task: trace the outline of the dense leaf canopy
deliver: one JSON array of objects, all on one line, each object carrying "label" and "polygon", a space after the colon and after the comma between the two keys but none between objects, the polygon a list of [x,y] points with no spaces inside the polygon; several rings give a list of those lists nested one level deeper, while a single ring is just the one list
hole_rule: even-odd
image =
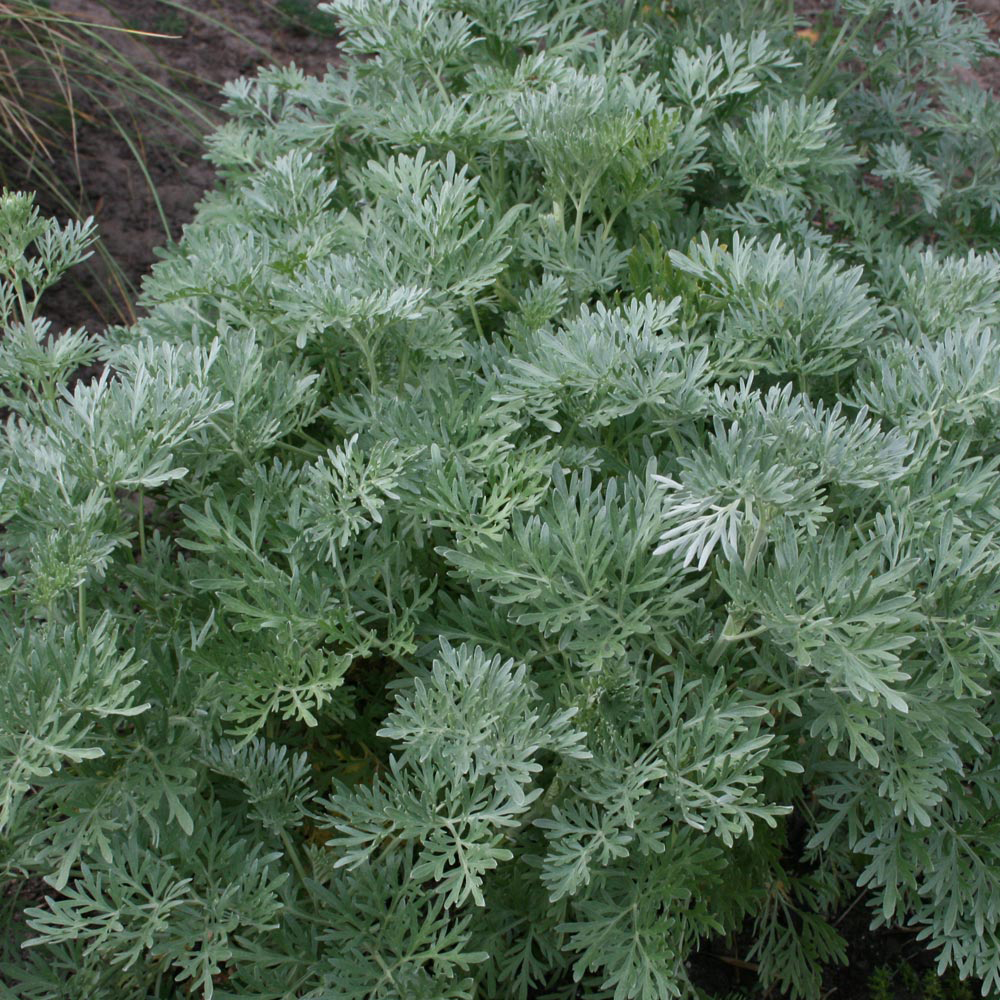
[{"label": "dense leaf canopy", "polygon": [[[731,934],[766,986],[802,1000],[819,996],[824,967],[846,956],[835,918],[857,901],[876,925],[908,926],[947,965],[1000,995],[1000,540],[1000,256],[1000,133],[1000,104],[953,73],[990,49],[983,26],[944,1],[846,0],[813,35],[769,2],[639,4],[592,0],[334,0],[344,61],[321,80],[279,67],[227,85],[229,122],[207,142],[221,182],[143,285],[146,314],[133,328],[51,338],[38,306],[45,289],[89,251],[94,228],[42,219],[27,195],[0,196],[0,388],[8,415],[1,445],[0,876],[44,876],[49,896],[27,913],[30,941],[1,970],[18,998],[317,1000],[695,997],[689,958],[715,936]],[[97,359],[100,377],[74,376]]]}]

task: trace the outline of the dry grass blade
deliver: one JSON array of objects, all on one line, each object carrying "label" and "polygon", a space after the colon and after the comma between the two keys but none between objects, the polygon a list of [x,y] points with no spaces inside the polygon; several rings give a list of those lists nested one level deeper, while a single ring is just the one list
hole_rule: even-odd
[{"label": "dry grass blade", "polygon": [[[123,23],[109,11],[106,23],[54,10],[46,0],[0,0],[0,164],[0,184],[40,190],[51,208],[73,216],[92,212],[81,169],[78,130],[80,123],[99,124],[123,141],[148,188],[167,241],[171,238],[170,226],[147,163],[153,145],[144,133],[179,136],[181,144],[161,140],[156,152],[176,161],[178,146],[188,140],[198,141],[218,121],[213,106],[191,95],[193,88],[214,93],[217,84],[206,80],[186,80],[182,87],[171,86],[176,77],[156,50],[156,43],[181,37],[167,32],[143,30]],[[120,322],[133,318],[128,282],[109,254],[102,253],[107,277],[104,294]],[[158,0],[165,9],[212,24],[248,42],[239,32],[205,10],[199,11],[174,0]],[[71,157],[73,182],[59,162]]]}]

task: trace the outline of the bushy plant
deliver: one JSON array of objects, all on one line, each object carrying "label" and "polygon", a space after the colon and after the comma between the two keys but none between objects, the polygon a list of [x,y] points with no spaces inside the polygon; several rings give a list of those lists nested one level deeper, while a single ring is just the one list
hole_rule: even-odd
[{"label": "bushy plant", "polygon": [[[52,342],[37,307],[46,286],[88,250],[90,226],[57,227],[15,193],[0,201],[0,379],[8,412],[2,458],[4,700],[0,704],[0,870],[6,878],[45,877],[46,903],[27,909],[28,945],[2,968],[21,998],[653,998],[693,996],[689,959],[701,944],[728,934],[773,993],[816,998],[825,966],[845,959],[835,916],[862,895],[874,925],[908,925],[946,967],[1000,992],[1000,717],[993,692],[1000,663],[999,317],[1000,209],[997,102],[953,80],[951,66],[990,49],[981,24],[928,0],[848,0],[816,41],[770,3],[638,5],[582,0],[335,0],[345,64],[321,81],[281,68],[228,85],[229,121],[208,144],[222,182],[143,287],[149,316],[94,343],[74,333]],[[74,382],[77,366],[98,357],[105,374]]]}]

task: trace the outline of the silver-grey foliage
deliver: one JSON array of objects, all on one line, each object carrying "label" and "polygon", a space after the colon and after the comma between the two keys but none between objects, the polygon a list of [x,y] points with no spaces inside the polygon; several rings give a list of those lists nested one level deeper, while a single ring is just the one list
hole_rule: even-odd
[{"label": "silver-grey foliage", "polygon": [[89,251],[94,227],[43,220],[27,195],[0,195],[0,389],[7,416],[0,451],[0,878],[45,877],[49,896],[27,911],[26,947],[0,964],[17,998],[320,1000],[695,997],[690,956],[718,935],[735,935],[766,986],[803,1000],[819,996],[824,967],[846,959],[836,918],[858,900],[875,925],[907,926],[941,961],[1000,996],[1000,544],[995,536],[1000,507],[1000,259],[988,247],[1000,236],[1000,105],[954,80],[953,65],[991,50],[981,24],[930,0],[846,0],[818,39],[798,36],[785,8],[764,2],[640,4],[593,0],[334,0],[344,63],[320,80],[278,67],[226,86],[230,120],[207,144],[221,183],[143,285],[147,315],[131,328],[53,338],[38,309],[43,291]]}]

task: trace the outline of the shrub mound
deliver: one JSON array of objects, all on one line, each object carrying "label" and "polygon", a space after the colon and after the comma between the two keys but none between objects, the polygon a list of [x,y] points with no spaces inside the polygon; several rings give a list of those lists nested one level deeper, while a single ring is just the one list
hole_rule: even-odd
[{"label": "shrub mound", "polygon": [[[1000,256],[977,251],[1000,234],[1000,110],[992,97],[955,81],[954,66],[990,50],[982,25],[946,2],[853,0],[811,32],[768,3],[639,5],[579,0],[335,0],[345,62],[322,81],[277,68],[228,86],[229,121],[208,144],[221,183],[143,286],[147,316],[132,328],[52,339],[37,309],[42,291],[88,251],[93,229],[42,220],[25,194],[0,198],[0,381],[3,393],[0,763],[0,875],[46,878],[46,902],[27,910],[27,942],[2,970],[19,998],[629,998],[691,997],[690,955],[724,936],[773,993],[817,998],[825,968],[846,955],[837,917],[856,902],[877,925],[910,926],[945,966],[1000,991],[1000,711],[992,694],[1000,668],[1000,351]],[[104,374],[74,377],[96,358]]]}]

